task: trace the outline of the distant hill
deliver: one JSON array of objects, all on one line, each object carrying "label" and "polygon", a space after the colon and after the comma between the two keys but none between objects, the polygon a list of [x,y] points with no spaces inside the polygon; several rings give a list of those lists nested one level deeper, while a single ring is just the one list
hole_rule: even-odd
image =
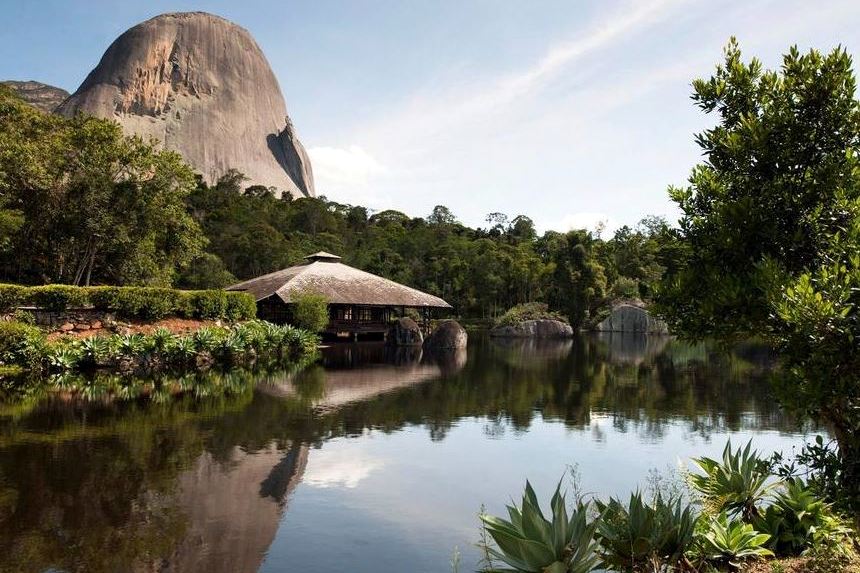
[{"label": "distant hill", "polygon": [[24,101],[45,112],[53,112],[70,94],[63,89],[36,81],[24,81],[9,80],[0,82],[2,84],[11,87]]},{"label": "distant hill", "polygon": [[167,149],[176,151],[211,184],[231,168],[238,169],[250,179],[247,183],[274,187],[295,197],[315,195],[312,171],[309,159],[293,128],[277,81],[264,55],[248,31],[220,17],[200,12],[163,14],[132,27],[115,40],[78,89],[56,111],[68,117],[80,112],[117,121],[127,133],[160,140]]}]

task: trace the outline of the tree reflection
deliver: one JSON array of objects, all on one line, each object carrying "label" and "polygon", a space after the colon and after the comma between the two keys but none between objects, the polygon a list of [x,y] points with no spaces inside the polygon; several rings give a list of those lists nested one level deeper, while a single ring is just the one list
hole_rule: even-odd
[{"label": "tree reflection", "polygon": [[728,430],[796,430],[796,422],[781,414],[767,388],[771,355],[751,346],[726,355],[706,345],[692,346],[669,339],[581,338],[571,341],[502,341],[473,336],[467,352],[428,355],[416,349],[398,353],[375,345],[343,345],[326,352],[321,363],[301,372],[243,371],[212,373],[211,387],[232,390],[201,397],[186,393],[160,404],[145,399],[84,401],[70,396],[50,394],[27,396],[27,406],[7,404],[0,408],[0,571],[42,571],[52,568],[70,571],[233,571],[256,570],[274,536],[290,495],[304,474],[308,448],[334,437],[363,434],[368,428],[389,433],[410,425],[425,427],[433,440],[444,440],[451,427],[463,417],[484,420],[484,434],[492,440],[527,430],[537,417],[579,428],[590,426],[593,416],[607,417],[620,432],[635,432],[650,440],[660,440],[672,423],[704,436]]}]

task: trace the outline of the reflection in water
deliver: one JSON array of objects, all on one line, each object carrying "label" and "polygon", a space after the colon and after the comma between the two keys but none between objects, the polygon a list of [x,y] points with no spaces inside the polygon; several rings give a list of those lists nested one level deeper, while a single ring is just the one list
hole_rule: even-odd
[{"label": "reflection in water", "polygon": [[[468,462],[478,454],[492,456],[500,474],[533,475],[543,465],[568,462],[565,453],[601,444],[588,461],[608,479],[629,462],[631,451],[617,444],[633,435],[639,443],[677,449],[678,440],[721,439],[728,432],[778,432],[793,436],[799,427],[779,411],[767,391],[767,354],[746,349],[742,356],[718,354],[704,346],[691,346],[666,338],[613,336],[562,341],[501,340],[472,335],[469,350],[429,355],[417,349],[393,349],[374,344],[340,345],[325,350],[321,363],[299,373],[236,374],[238,395],[195,399],[189,395],[165,404],[103,402],[84,404],[54,397],[25,405],[4,405],[0,411],[0,571],[202,571],[221,572],[341,570],[327,560],[348,559],[353,571],[400,571],[406,558],[416,571],[443,570],[452,546],[444,535],[453,535],[462,549],[474,542],[474,512],[481,501],[475,491],[503,499],[510,493],[481,473],[485,462]],[[417,489],[439,491],[421,517],[429,529],[417,541],[390,521],[348,527],[357,543],[342,543],[338,531],[353,519],[387,519],[410,510]],[[430,463],[442,443],[458,457]],[[295,540],[305,531],[319,539],[319,547]],[[386,555],[396,556],[401,566],[386,568]]]}]

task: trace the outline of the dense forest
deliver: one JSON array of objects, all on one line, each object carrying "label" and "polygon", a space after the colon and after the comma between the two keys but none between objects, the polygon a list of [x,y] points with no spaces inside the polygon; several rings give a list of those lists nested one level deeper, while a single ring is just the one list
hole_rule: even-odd
[{"label": "dense forest", "polygon": [[227,172],[215,185],[206,185],[174,152],[160,151],[152,143],[123,135],[116,123],[88,117],[67,119],[38,112],[7,91],[1,91],[0,104],[0,281],[30,284],[48,283],[150,285],[207,288],[222,286],[301,262],[303,256],[321,249],[339,254],[349,264],[440,296],[451,302],[462,317],[490,318],[521,302],[543,301],[578,324],[596,320],[608,301],[619,298],[651,299],[660,278],[678,271],[686,254],[677,230],[660,218],[647,218],[634,228],[622,227],[608,240],[584,230],[538,234],[532,221],[524,215],[487,214],[485,229],[463,226],[449,209],[439,205],[425,217],[412,217],[397,211],[372,212],[364,207],[337,203],[323,198],[279,198],[274,189],[248,185],[239,171]]}]

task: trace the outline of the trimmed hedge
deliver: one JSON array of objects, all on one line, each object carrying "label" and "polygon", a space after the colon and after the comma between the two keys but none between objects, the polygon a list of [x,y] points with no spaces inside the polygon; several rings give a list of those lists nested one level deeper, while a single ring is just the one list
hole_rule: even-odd
[{"label": "trimmed hedge", "polygon": [[97,310],[114,312],[125,319],[136,319],[155,320],[171,316],[183,318],[222,319],[233,321],[253,319],[256,315],[256,303],[253,297],[247,293],[219,290],[187,291],[164,288],[144,287],[116,287],[112,286],[80,287],[65,285],[50,285],[33,287],[5,284],[0,284],[0,312],[8,312],[18,306],[31,305],[48,310],[57,311],[91,306]]}]

